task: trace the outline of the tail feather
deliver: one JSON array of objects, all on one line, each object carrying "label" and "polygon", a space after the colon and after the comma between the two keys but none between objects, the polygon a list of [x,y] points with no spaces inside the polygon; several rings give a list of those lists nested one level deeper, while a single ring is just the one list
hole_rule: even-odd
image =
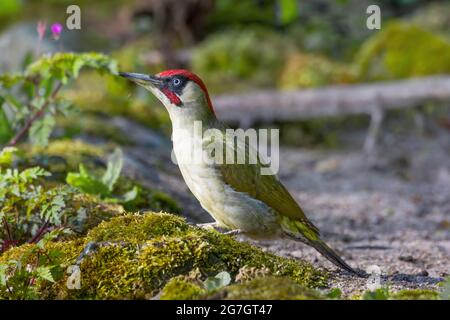
[{"label": "tail feather", "polygon": [[286,235],[290,237],[303,242],[313,247],[326,258],[335,265],[349,272],[359,276],[364,276],[363,273],[357,271],[351,267],[332,249],[322,240],[320,238],[317,228],[312,228],[311,226],[312,224],[308,221],[294,221],[284,216],[281,220],[281,225]]},{"label": "tail feather", "polygon": [[324,242],[321,240],[317,240],[313,241],[309,240],[307,243],[313,247],[326,258],[335,265],[351,273],[355,274],[359,276],[361,274],[360,273],[351,267],[332,249]]}]

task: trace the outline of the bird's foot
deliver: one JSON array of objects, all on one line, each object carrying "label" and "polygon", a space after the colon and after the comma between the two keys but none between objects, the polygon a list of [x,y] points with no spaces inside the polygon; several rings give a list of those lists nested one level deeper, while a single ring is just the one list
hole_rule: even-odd
[{"label": "bird's foot", "polygon": [[242,232],[240,229],[234,229],[236,230],[231,230],[223,233],[223,234],[233,236],[243,233]]},{"label": "bird's foot", "polygon": [[85,246],[83,250],[77,258],[75,264],[79,266],[83,261],[86,257],[96,252],[100,247],[115,246],[119,246],[123,247],[127,245],[128,244],[123,242],[117,243],[111,242],[105,241],[107,242],[90,242]]},{"label": "bird's foot", "polygon": [[243,232],[239,229],[232,230],[228,231],[226,231],[226,229],[219,227],[217,222],[211,222],[213,223],[209,223],[197,224],[196,226],[201,228],[208,229],[213,229],[222,234],[226,235],[230,235],[232,236],[237,235],[242,233]]},{"label": "bird's foot", "polygon": [[98,244],[95,242],[89,242],[84,248],[83,250],[78,257],[75,264],[78,265],[80,265],[85,258],[87,256],[94,252],[98,249]]},{"label": "bird's foot", "polygon": [[212,223],[207,223],[197,224],[196,226],[200,228],[209,229],[217,229],[217,222],[210,222]]}]

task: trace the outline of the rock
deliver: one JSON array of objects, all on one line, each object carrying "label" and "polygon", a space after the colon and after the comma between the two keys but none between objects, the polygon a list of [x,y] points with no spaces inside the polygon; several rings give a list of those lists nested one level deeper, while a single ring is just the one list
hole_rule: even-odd
[{"label": "rock", "polygon": [[[65,241],[47,243],[43,250],[55,250],[59,253],[61,270],[64,270],[73,265],[87,244],[93,242],[97,244],[97,249],[83,258],[79,266],[81,274],[81,286],[79,290],[69,290],[66,285],[69,276],[63,272],[55,283],[43,282],[37,287],[41,299],[148,299],[156,295],[172,277],[187,276],[198,269],[202,278],[224,271],[229,272],[234,277],[243,267],[267,268],[270,276],[288,277],[293,284],[307,288],[315,288],[325,286],[327,282],[327,274],[317,270],[306,262],[275,256],[245,242],[239,242],[227,235],[223,235],[215,231],[188,225],[183,218],[164,213],[147,212],[146,214],[126,214],[101,223],[89,231],[87,236]],[[21,255],[33,246],[27,244],[9,250],[0,257],[0,264],[13,259],[20,259]],[[27,264],[35,259],[37,252],[33,251],[22,264]]]},{"label": "rock", "polygon": [[406,255],[408,256],[400,256],[398,259],[401,261],[413,263],[416,263],[417,262],[417,258],[416,260],[413,256],[409,255]]}]

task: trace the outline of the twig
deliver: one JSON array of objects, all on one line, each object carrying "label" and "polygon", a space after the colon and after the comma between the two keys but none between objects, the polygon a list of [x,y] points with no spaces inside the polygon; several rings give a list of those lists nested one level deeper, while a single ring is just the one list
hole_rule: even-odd
[{"label": "twig", "polygon": [[51,101],[55,98],[62,86],[62,82],[59,82],[49,98],[45,101],[44,105],[31,116],[27,121],[20,131],[10,140],[6,146],[10,147],[16,145],[23,137],[28,131],[31,127],[33,123],[44,115],[46,109],[49,105]]}]

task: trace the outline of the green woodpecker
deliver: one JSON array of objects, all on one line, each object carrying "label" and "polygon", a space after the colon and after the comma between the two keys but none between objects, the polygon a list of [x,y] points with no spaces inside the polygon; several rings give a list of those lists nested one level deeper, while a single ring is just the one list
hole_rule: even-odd
[{"label": "green woodpecker", "polygon": [[[261,174],[261,162],[259,157],[256,164],[238,164],[203,162],[197,163],[178,161],[193,150],[199,138],[194,132],[193,127],[195,122],[201,121],[203,131],[210,129],[220,130],[225,138],[228,131],[226,126],[217,119],[205,84],[198,76],[186,70],[168,70],[153,76],[134,73],[120,73],[121,76],[131,80],[153,93],[164,105],[169,113],[172,124],[172,132],[173,150],[183,177],[188,187],[203,207],[215,220],[214,227],[237,231],[254,238],[269,238],[286,236],[310,245],[337,266],[354,274],[359,274],[350,266],[320,238],[318,228],[309,221],[302,209],[275,175]],[[245,149],[235,147],[234,140],[225,139],[225,149],[232,150],[234,154],[246,152],[250,149],[247,142]],[[200,141],[203,146],[210,141]],[[207,139],[202,135],[199,139]]]}]

